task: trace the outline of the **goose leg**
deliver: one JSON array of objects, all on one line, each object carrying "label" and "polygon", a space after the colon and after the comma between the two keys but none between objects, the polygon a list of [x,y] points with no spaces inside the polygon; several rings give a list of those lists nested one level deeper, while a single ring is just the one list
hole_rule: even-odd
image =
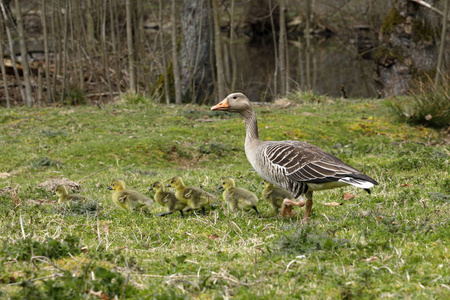
[{"label": "goose leg", "polygon": [[306,204],[306,208],[305,213],[303,219],[303,223],[307,223],[312,208],[313,202],[312,196],[313,192],[312,191],[308,191],[305,196],[306,196],[307,200]]},{"label": "goose leg", "polygon": [[289,199],[285,198],[283,202],[281,208],[281,216],[284,217],[292,217],[293,215],[293,211],[292,213],[293,207],[294,206],[301,207],[305,206],[305,202],[306,203],[303,199],[298,201],[293,201]]},{"label": "goose leg", "polygon": [[184,216],[183,210],[180,210],[181,217],[183,218]]}]

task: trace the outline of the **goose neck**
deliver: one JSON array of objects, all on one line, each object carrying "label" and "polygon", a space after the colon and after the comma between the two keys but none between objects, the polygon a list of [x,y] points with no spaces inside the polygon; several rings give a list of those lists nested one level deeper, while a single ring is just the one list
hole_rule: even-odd
[{"label": "goose neck", "polygon": [[249,109],[242,112],[241,115],[243,116],[246,128],[246,139],[245,141],[246,145],[251,143],[260,141],[259,138],[257,122],[256,114],[253,109]]}]

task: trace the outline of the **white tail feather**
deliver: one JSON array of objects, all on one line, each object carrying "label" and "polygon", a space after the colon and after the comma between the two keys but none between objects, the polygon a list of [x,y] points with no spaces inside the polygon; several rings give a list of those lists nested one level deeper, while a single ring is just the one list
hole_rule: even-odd
[{"label": "white tail feather", "polygon": [[374,185],[374,184],[368,181],[360,179],[358,179],[350,177],[345,177],[338,180],[338,181],[346,183],[357,187],[365,189],[369,189],[373,187]]}]

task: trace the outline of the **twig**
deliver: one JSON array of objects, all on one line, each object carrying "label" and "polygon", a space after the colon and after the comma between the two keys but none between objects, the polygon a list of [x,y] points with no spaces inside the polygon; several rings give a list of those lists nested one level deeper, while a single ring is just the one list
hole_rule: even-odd
[{"label": "twig", "polygon": [[26,237],[25,232],[24,230],[22,216],[20,212],[19,218],[21,229],[22,235],[25,240]]},{"label": "twig", "polygon": [[79,182],[83,182],[86,179],[100,172],[109,168],[110,167],[106,167],[104,168],[103,168],[92,173],[86,176],[79,180]]},{"label": "twig", "polygon": [[[410,1],[418,4],[430,9],[431,10],[444,17],[444,13],[436,8],[432,6],[428,3],[424,1],[420,0],[408,0]],[[450,21],[450,19],[448,16],[448,20]]]}]

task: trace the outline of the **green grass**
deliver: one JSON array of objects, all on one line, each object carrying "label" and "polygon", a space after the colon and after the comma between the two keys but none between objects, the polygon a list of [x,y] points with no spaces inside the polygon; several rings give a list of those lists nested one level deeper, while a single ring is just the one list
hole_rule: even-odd
[{"label": "green grass", "polygon": [[[181,175],[186,183],[219,194],[217,187],[224,176],[236,177],[237,184],[261,194],[261,179],[252,169],[243,152],[244,126],[240,116],[209,111],[209,107],[187,106],[166,107],[139,100],[106,105],[103,110],[88,106],[34,109],[18,108],[2,111],[0,118],[0,228],[0,297],[15,299],[95,299],[116,296],[120,299],[216,298],[271,299],[275,297],[349,299],[393,298],[442,299],[450,297],[449,245],[450,227],[448,214],[450,201],[449,148],[440,132],[426,127],[414,127],[398,122],[381,101],[352,99],[325,99],[303,103],[291,98],[296,104],[283,110],[274,106],[257,106],[261,139],[269,140],[296,139],[312,143],[337,156],[381,182],[370,194],[352,187],[316,193],[311,220],[306,226],[300,223],[304,210],[298,210],[292,219],[276,218],[267,203],[257,204],[263,218],[259,219],[253,213],[225,214],[221,205],[215,204],[207,217],[191,213],[182,219],[178,214],[162,217],[152,215],[164,211],[156,205],[151,213],[122,211],[115,208],[106,189],[111,179],[120,177],[132,188],[147,194],[151,183],[157,180],[165,182],[175,175]],[[47,180],[67,178],[82,184],[80,193],[92,199],[91,203],[58,206],[54,195],[37,185]],[[346,191],[357,196],[349,201],[341,199]],[[334,207],[323,205],[330,202],[344,203]]]}]

